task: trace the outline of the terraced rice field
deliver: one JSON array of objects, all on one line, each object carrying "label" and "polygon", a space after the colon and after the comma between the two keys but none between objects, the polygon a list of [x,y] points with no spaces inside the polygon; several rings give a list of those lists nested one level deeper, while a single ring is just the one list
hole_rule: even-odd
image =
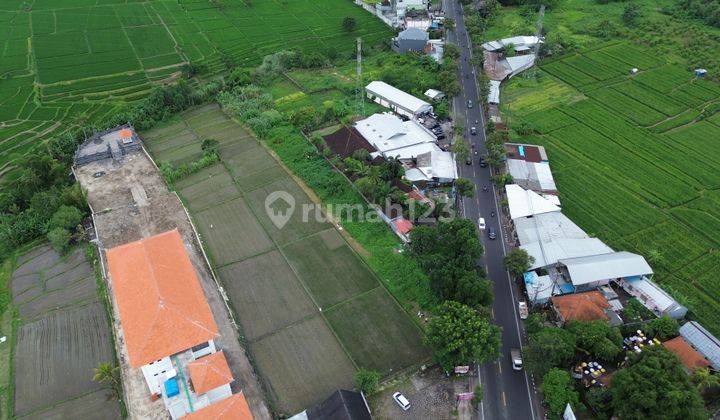
[{"label": "terraced rice field", "polygon": [[[174,123],[140,134],[156,160],[184,160],[199,153],[202,138],[216,138],[220,144],[221,163],[203,170],[177,182],[175,187],[188,208],[202,238],[203,244],[228,294],[257,367],[281,412],[291,414],[320,402],[336,389],[353,387],[353,374],[359,368],[373,369],[385,374],[422,362],[430,355],[423,345],[420,331],[354,250],[332,224],[312,218],[305,221],[301,209],[312,202],[306,193],[260,143],[241,127],[223,115],[215,104],[183,113]],[[283,191],[294,198],[295,209],[284,226],[277,227],[266,213],[266,199],[274,191]]]},{"label": "terraced rice field", "polygon": [[[720,85],[703,79],[695,79],[693,73],[680,65],[666,63],[661,55],[622,41],[541,65],[541,80],[551,79],[538,84],[560,84],[576,91],[575,101],[556,101],[550,96],[545,102],[529,101],[525,97],[537,98],[542,96],[541,86],[528,90],[526,80],[512,81],[506,88],[508,101],[504,105],[517,121],[527,120],[538,133],[521,140],[546,145],[561,194],[565,212],[589,232],[599,237],[615,248],[636,251],[646,256],[655,270],[655,279],[690,309],[700,322],[716,334],[720,333],[720,290],[711,278],[720,245],[720,199],[716,190],[720,187],[720,158],[714,151],[720,147]],[[628,70],[639,67],[639,74],[631,76]]]},{"label": "terraced rice field", "polygon": [[14,354],[14,416],[21,418],[97,418],[98,413],[109,419],[122,417],[117,399],[108,385],[93,381],[93,369],[103,362],[113,362],[114,358],[110,328],[104,308],[98,298],[93,268],[86,260],[82,249],[62,258],[47,246],[41,246],[20,257],[17,269],[12,273],[11,286],[14,304],[18,309],[20,318]]},{"label": "terraced rice field", "polygon": [[[105,118],[124,106],[145,96],[156,85],[177,80],[183,65],[189,62],[206,65],[211,75],[224,71],[227,65],[256,66],[265,55],[284,49],[296,48],[343,54],[353,50],[356,37],[361,36],[369,46],[389,37],[392,32],[384,24],[348,0],[293,0],[214,1],[200,0],[97,1],[77,0],[63,1],[39,0],[31,2],[4,2],[0,7],[0,175],[12,169],[13,161],[44,141],[76,126],[100,125]],[[341,27],[342,18],[352,16],[358,23],[355,32],[347,33]]]}]

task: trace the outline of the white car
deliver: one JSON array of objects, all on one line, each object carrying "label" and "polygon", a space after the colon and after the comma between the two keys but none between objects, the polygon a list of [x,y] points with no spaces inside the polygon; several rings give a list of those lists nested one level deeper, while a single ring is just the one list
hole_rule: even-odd
[{"label": "white car", "polygon": [[478,226],[480,230],[485,230],[486,228],[486,226],[485,219],[481,217],[478,221]]},{"label": "white car", "polygon": [[409,401],[403,394],[399,392],[395,392],[392,396],[393,398],[400,407],[405,411],[409,410],[410,406],[410,402]]}]

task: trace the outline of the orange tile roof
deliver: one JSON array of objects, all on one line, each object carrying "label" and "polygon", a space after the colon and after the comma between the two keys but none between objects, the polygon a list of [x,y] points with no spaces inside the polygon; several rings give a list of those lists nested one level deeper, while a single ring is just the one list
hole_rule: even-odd
[{"label": "orange tile roof", "polygon": [[663,346],[677,355],[683,364],[688,370],[692,371],[698,368],[710,366],[710,362],[700,353],[691,346],[683,337],[680,336],[673,339],[663,342]]},{"label": "orange tile roof", "polygon": [[200,358],[188,364],[188,368],[194,390],[198,394],[202,394],[224,385],[231,383],[234,380],[223,351],[220,351]]},{"label": "orange tile roof", "polygon": [[132,136],[132,131],[129,129],[121,129],[119,133],[119,136],[124,139],[125,138],[131,138]]},{"label": "orange tile roof", "polygon": [[140,367],[154,361],[183,351],[212,339],[218,334],[218,329],[180,235],[177,229],[107,250],[107,255],[113,290],[119,310],[120,318],[131,366]]},{"label": "orange tile roof", "polygon": [[576,320],[578,321],[609,320],[609,316],[606,314],[605,310],[610,308],[610,305],[603,295],[597,291],[556,296],[551,298],[552,304],[560,314],[564,321]]},{"label": "orange tile roof", "polygon": [[400,218],[393,221],[398,231],[402,234],[406,234],[410,232],[414,227],[414,225],[409,220],[402,218]]},{"label": "orange tile roof", "polygon": [[253,418],[246,400],[243,393],[238,393],[185,416],[184,419],[189,420],[252,420]]}]

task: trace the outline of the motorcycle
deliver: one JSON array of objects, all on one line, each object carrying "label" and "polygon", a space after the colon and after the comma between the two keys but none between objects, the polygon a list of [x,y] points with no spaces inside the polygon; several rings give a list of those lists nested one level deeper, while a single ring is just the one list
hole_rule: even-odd
[{"label": "motorcycle", "polygon": [[483,187],[483,191],[487,192],[488,190],[488,189],[487,185],[484,185]]},{"label": "motorcycle", "polygon": [[493,211],[491,211],[491,217],[495,217],[495,212]]}]

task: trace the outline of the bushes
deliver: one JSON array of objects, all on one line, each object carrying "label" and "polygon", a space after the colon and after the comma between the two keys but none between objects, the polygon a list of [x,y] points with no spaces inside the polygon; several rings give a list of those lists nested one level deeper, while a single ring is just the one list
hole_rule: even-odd
[{"label": "bushes", "polygon": [[186,177],[218,162],[219,161],[219,157],[218,153],[215,152],[211,153],[206,153],[199,160],[189,163],[185,163],[177,167],[173,167],[169,162],[164,161],[160,163],[159,168],[161,174],[168,184],[172,184],[178,180]]},{"label": "bushes", "polygon": [[372,394],[377,391],[379,383],[381,376],[379,372],[364,369],[360,369],[355,375],[355,379],[356,389],[361,390],[364,394],[368,395]]},{"label": "bushes", "polygon": [[58,227],[49,231],[47,235],[47,239],[54,250],[61,254],[63,254],[68,250],[72,236],[69,230],[62,228]]}]

